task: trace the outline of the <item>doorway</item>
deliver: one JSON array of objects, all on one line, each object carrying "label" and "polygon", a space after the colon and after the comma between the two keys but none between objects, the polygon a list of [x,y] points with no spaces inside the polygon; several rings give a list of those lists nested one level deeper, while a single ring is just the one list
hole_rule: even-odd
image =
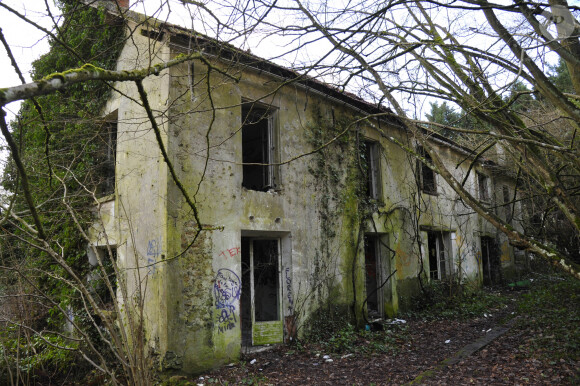
[{"label": "doorway", "polygon": [[281,270],[280,247],[280,238],[258,238],[242,237],[241,246],[242,280],[241,308],[242,328],[242,346],[253,346],[283,342],[283,321],[282,317],[280,275]]},{"label": "doorway", "polygon": [[480,237],[481,247],[481,260],[483,271],[483,285],[491,285],[501,283],[501,271],[499,258],[495,241],[493,237]]},{"label": "doorway", "polygon": [[452,264],[449,243],[450,245],[450,237],[448,232],[442,232],[434,231],[427,233],[429,261],[429,265],[430,279],[435,280],[443,280],[452,274]]},{"label": "doorway", "polygon": [[390,263],[386,251],[387,239],[387,235],[374,235],[365,235],[364,242],[365,264],[366,307],[369,318],[382,318],[385,314],[384,306],[386,302],[391,302],[391,285],[386,281],[390,273]]}]

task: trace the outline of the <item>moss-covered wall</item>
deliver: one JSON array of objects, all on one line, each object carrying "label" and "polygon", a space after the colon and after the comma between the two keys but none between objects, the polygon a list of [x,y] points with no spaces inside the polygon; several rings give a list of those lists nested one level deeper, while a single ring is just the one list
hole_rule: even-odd
[{"label": "moss-covered wall", "polygon": [[[119,112],[119,134],[115,212],[119,259],[127,269],[127,281],[132,294],[143,294],[146,334],[163,370],[195,372],[228,363],[239,358],[242,343],[240,305],[241,277],[241,238],[270,236],[281,239],[281,294],[285,340],[308,331],[313,317],[330,306],[341,310],[341,316],[362,326],[366,317],[364,235],[379,235],[384,242],[384,277],[394,273],[383,289],[385,315],[392,316],[406,306],[428,280],[426,229],[446,231],[453,235],[451,250],[459,272],[467,279],[480,280],[480,265],[477,258],[478,236],[491,232],[458,199],[445,183],[438,180],[438,195],[428,195],[418,192],[414,158],[387,139],[391,135],[404,142],[410,137],[389,123],[360,120],[356,110],[297,84],[283,84],[280,79],[255,69],[214,60],[213,65],[231,76],[210,69],[200,61],[178,65],[145,83],[175,173],[199,212],[199,219],[205,230],[198,234],[198,225],[189,204],[170,177],[147,118],[131,98],[114,97],[108,108]],[[241,102],[255,99],[276,109],[278,187],[266,193],[242,188]],[[137,65],[146,53],[155,52],[155,60],[165,60],[177,54],[177,50],[136,34],[123,52],[119,67],[128,68]],[[381,196],[370,200],[364,191],[365,175],[360,146],[367,139],[379,144]],[[445,162],[457,165],[465,156],[442,145],[436,145]],[[226,283],[232,295],[224,302],[220,285]],[[475,195],[476,184],[473,174],[465,182]],[[139,96],[130,84],[121,90],[129,96]],[[461,180],[468,164],[454,169]]]}]

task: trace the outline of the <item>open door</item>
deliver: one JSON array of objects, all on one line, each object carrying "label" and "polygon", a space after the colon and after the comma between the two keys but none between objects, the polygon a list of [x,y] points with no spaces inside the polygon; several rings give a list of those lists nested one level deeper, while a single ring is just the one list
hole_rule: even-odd
[{"label": "open door", "polygon": [[280,239],[251,238],[242,237],[242,298],[242,344],[247,346],[279,343],[283,342],[283,323],[281,302],[280,257]]},{"label": "open door", "polygon": [[364,240],[365,256],[366,286],[367,303],[366,305],[369,318],[379,318],[383,316],[383,292],[380,287],[382,283],[382,277],[381,260],[379,240],[378,237],[366,235]]},{"label": "open door", "polygon": [[442,280],[448,277],[448,275],[452,274],[452,268],[451,254],[449,245],[450,241],[449,240],[450,236],[448,232],[433,231],[427,233],[428,239],[429,266],[430,268],[430,278],[434,280]]},{"label": "open door", "polygon": [[483,281],[484,285],[490,285],[497,284],[501,282],[501,276],[500,261],[495,244],[495,240],[490,237],[480,237],[481,247],[481,251],[483,274]]}]

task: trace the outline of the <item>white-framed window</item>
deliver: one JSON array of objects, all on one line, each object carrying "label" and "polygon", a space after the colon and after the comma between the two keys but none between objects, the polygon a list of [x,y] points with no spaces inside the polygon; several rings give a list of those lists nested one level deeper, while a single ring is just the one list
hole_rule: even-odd
[{"label": "white-framed window", "polygon": [[278,161],[277,150],[277,109],[271,106],[254,103],[242,103],[242,149],[243,175],[242,186],[247,189],[258,191],[266,191],[279,188],[279,179],[278,166],[274,164]]},{"label": "white-framed window", "polygon": [[365,173],[366,184],[365,188],[367,197],[377,200],[380,200],[382,196],[380,162],[380,146],[378,142],[366,140],[363,143],[363,147],[361,150],[361,159]]},{"label": "white-framed window", "polygon": [[444,279],[453,273],[453,265],[451,249],[451,238],[449,232],[435,231],[427,232],[429,266],[429,275],[432,280],[440,280]]}]

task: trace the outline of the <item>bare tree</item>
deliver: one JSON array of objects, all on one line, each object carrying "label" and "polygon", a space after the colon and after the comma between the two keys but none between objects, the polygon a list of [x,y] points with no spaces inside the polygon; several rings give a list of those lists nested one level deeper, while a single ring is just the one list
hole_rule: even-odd
[{"label": "bare tree", "polygon": [[[339,8],[331,2],[271,1],[203,3],[181,0],[196,26],[220,44],[232,43],[246,50],[269,44],[273,53],[268,58],[296,70],[296,81],[316,76],[342,91],[354,92],[364,99],[391,107],[361,119],[401,118],[408,135],[406,142],[381,131],[381,135],[438,173],[464,203],[508,236],[513,244],[534,253],[579,278],[580,270],[572,255],[546,240],[539,240],[512,227],[508,221],[474,197],[454,173],[430,145],[436,127],[416,119],[426,96],[453,102],[488,126],[479,129],[444,128],[463,134],[474,152],[464,161],[474,164],[486,157],[511,170],[523,182],[513,200],[543,199],[541,211],[555,211],[575,238],[580,232],[577,183],[580,165],[576,136],[579,122],[580,62],[578,8],[564,1],[536,2],[515,1],[506,5],[477,0],[445,2],[392,1],[380,3],[360,0]],[[79,251],[91,238],[85,231],[95,221],[87,207],[99,206],[99,174],[86,171],[101,159],[103,150],[93,142],[107,132],[107,119],[78,94],[95,92],[102,102],[120,83],[135,85],[139,98],[135,99],[155,134],[158,149],[172,179],[195,219],[192,245],[204,229],[197,210],[195,192],[186,190],[165,149],[158,121],[166,112],[152,110],[143,82],[168,68],[194,59],[203,62],[209,71],[203,82],[208,91],[211,117],[206,137],[212,129],[216,109],[211,98],[211,73],[236,82],[236,75],[213,65],[200,50],[159,63],[140,66],[132,71],[116,71],[114,51],[133,38],[123,25],[124,9],[115,3],[117,28],[113,45],[91,50],[98,40],[91,40],[107,15],[76,1],[63,1],[63,22],[46,10],[55,23],[50,30],[36,25],[51,39],[54,56],[38,61],[33,82],[26,83],[6,39],[1,40],[24,84],[0,89],[0,128],[12,157],[3,181],[9,193],[1,203],[3,281],[19,290],[4,293],[2,302],[15,310],[1,321],[26,332],[17,337],[42,339],[43,345],[76,352],[116,382],[147,383],[149,365],[142,330],[141,287],[132,292],[124,283],[112,249],[93,250],[98,290],[86,278],[89,273],[78,267]],[[45,316],[53,311],[75,331],[66,336],[52,326],[12,316],[25,315],[29,298],[40,304]],[[525,118],[512,106],[531,92],[555,114]],[[567,65],[574,92],[562,92],[546,72],[557,57]],[[9,126],[4,107],[15,100],[26,100],[20,120]],[[39,285],[36,275],[56,281],[77,304],[67,303],[60,294]],[[510,94],[512,84],[523,80],[531,89]],[[34,22],[2,2],[2,10],[18,15],[26,24]],[[70,103],[64,113],[53,110],[61,98]],[[125,376],[119,378],[111,363],[119,363]],[[320,143],[315,152],[326,146],[344,133]],[[205,159],[209,161],[211,146],[206,142]],[[80,310],[76,318],[70,318],[71,309]],[[114,321],[123,313],[128,323]],[[136,263],[135,276],[145,268]],[[10,375],[10,380],[21,380],[19,373]],[[102,353],[105,346],[113,361]],[[566,130],[551,129],[558,124]],[[128,305],[132,311],[120,313]]]},{"label": "bare tree", "polygon": [[[529,182],[517,195],[523,201],[540,195],[545,198],[577,237],[580,232],[576,182],[580,166],[576,136],[580,114],[577,102],[580,25],[576,19],[578,9],[564,1],[530,3],[518,1],[505,5],[484,1],[442,2],[391,1],[384,3],[363,1],[351,2],[344,8],[328,2],[313,3],[297,0],[282,4],[259,1],[252,10],[230,5],[232,15],[246,15],[248,20],[267,29],[275,36],[288,37],[289,48],[282,53],[301,58],[292,65],[305,73],[323,76],[340,89],[356,92],[364,98],[388,104],[404,122],[416,141],[424,147],[432,160],[430,164],[471,208],[508,236],[513,245],[541,256],[552,264],[579,277],[577,253],[561,250],[549,240],[540,240],[516,230],[472,196],[444,165],[429,145],[430,129],[413,118],[424,96],[451,101],[487,125],[478,130],[447,128],[465,134],[472,143],[474,162],[488,157],[501,165],[513,165],[513,175],[525,175]],[[511,106],[528,92],[518,92],[508,97],[510,88],[518,80],[531,85],[533,94],[558,113],[546,119],[526,120]],[[565,93],[554,85],[548,74],[550,61],[558,57],[566,63],[575,92]],[[384,132],[386,138],[419,157],[411,143],[400,143]],[[570,128],[556,133],[548,127],[553,121]],[[296,52],[298,46],[309,53],[300,57]],[[317,50],[307,50],[316,43]]]}]

